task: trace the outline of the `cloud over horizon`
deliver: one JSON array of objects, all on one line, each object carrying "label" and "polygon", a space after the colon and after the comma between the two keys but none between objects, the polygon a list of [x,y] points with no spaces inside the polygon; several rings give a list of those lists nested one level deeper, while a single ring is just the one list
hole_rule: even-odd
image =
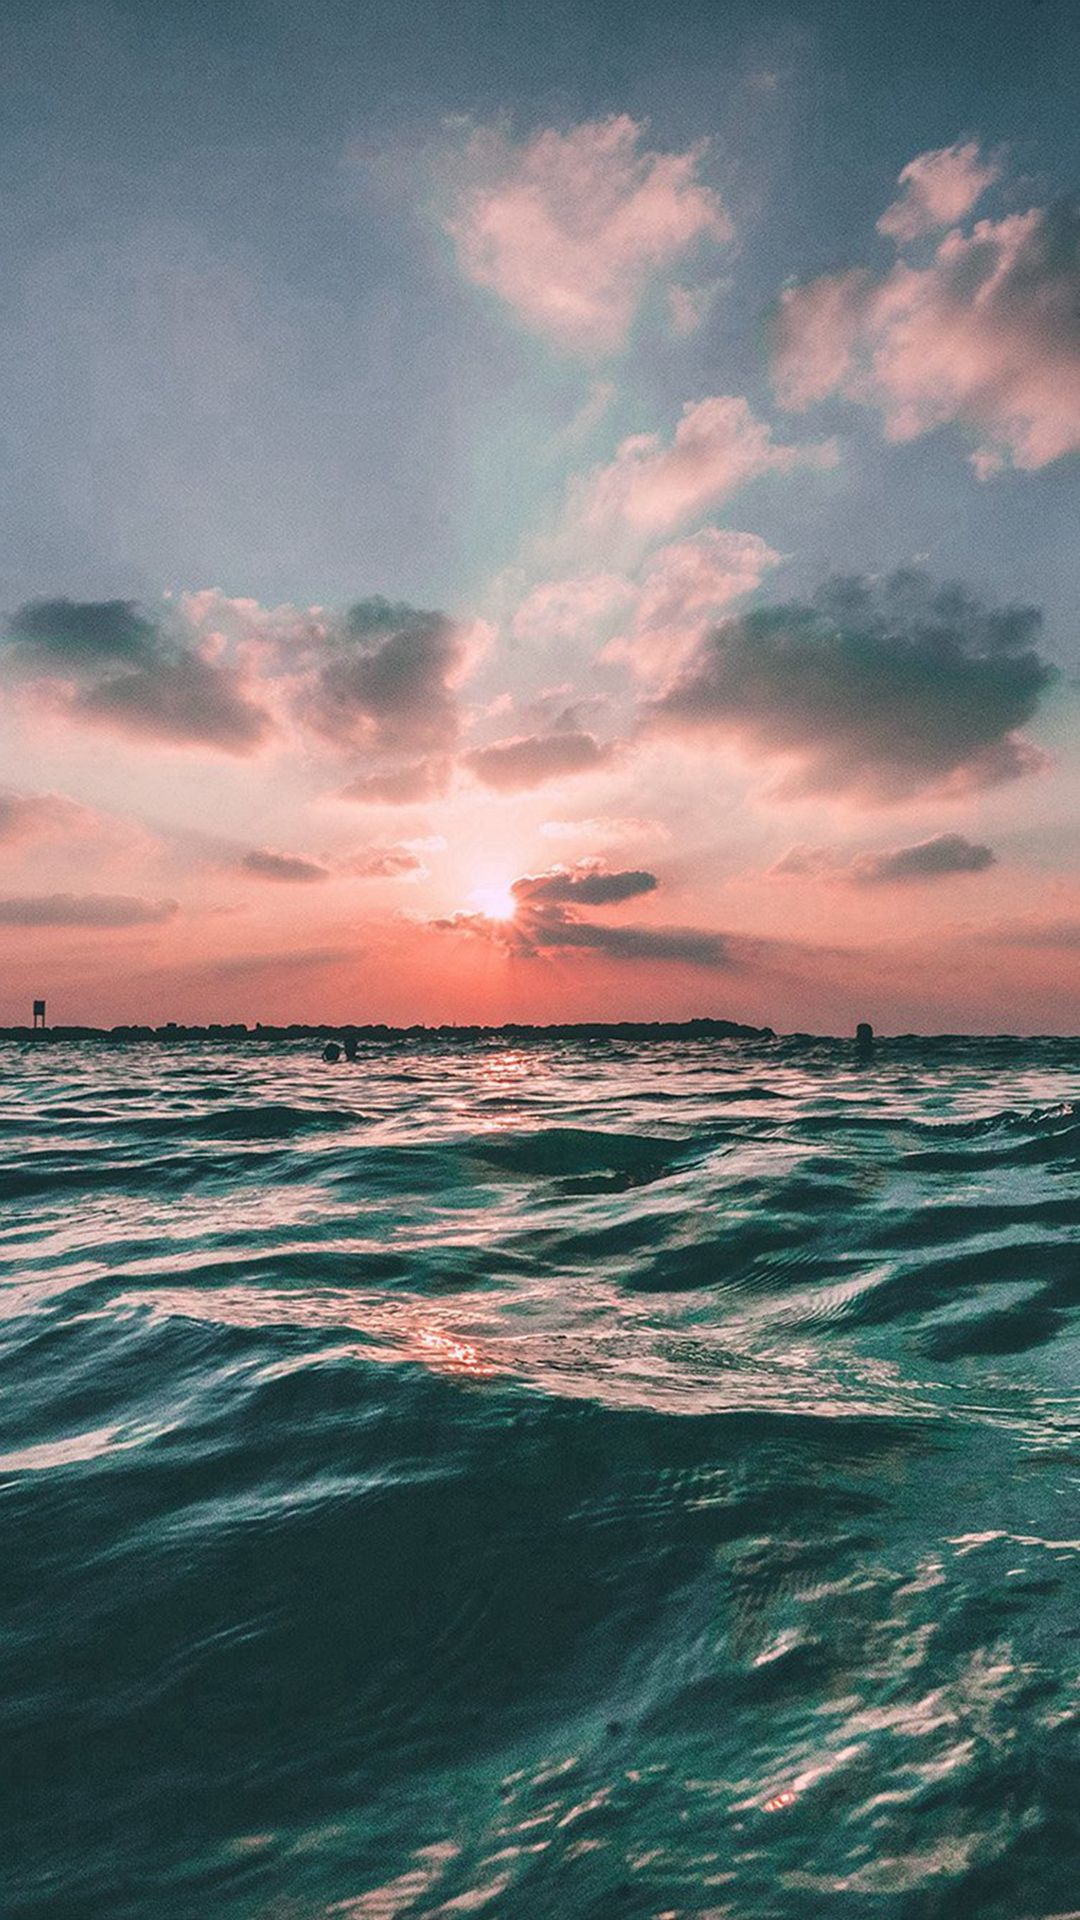
[{"label": "cloud over horizon", "polygon": [[50,928],[77,928],[117,930],[162,924],[174,918],[178,911],[176,900],[152,900],[133,895],[75,894],[58,892],[44,895],[7,896],[0,899],[0,927]]},{"label": "cloud over horizon", "polygon": [[473,663],[476,633],[445,614],[375,597],[353,604],[340,626],[332,629],[319,656],[304,711],[313,724],[338,744],[396,753],[448,751],[455,743],[461,725],[455,691]]},{"label": "cloud over horizon", "polygon": [[268,738],[272,724],[268,711],[255,700],[242,672],[144,614],[133,601],[76,602],[61,598],[26,602],[5,624],[6,665],[25,685],[48,692],[72,720],[104,726],[133,738],[184,746],[207,747],[238,756],[250,754]]},{"label": "cloud over horizon", "polygon": [[814,877],[864,887],[931,882],[953,876],[984,872],[996,864],[996,855],[988,845],[973,842],[959,833],[941,833],[924,841],[879,852],[843,856],[831,848],[800,845],[792,848],[769,869],[776,876]]},{"label": "cloud over horizon", "polygon": [[600,953],[624,962],[669,962],[725,971],[738,965],[732,941],[721,933],[693,928],[594,922],[581,917],[580,907],[616,906],[656,891],[659,885],[656,875],[643,870],[608,871],[597,862],[583,862],[572,868],[556,867],[544,873],[522,876],[511,884],[516,911],[508,921],[481,912],[457,913],[431,922],[440,931],[476,936],[520,958],[533,958],[554,951],[564,950]]},{"label": "cloud over horizon", "polygon": [[856,576],[829,580],[810,601],[755,608],[715,626],[667,688],[645,709],[645,724],[658,730],[729,738],[750,757],[779,762],[786,768],[780,791],[790,795],[828,792],[878,804],[929,791],[963,791],[1017,778],[1043,764],[1043,756],[1016,730],[1032,717],[1055,672],[1034,648],[1042,619],[1036,608],[989,609],[959,586],[937,586],[916,570],[904,570],[879,583]]},{"label": "cloud over horizon", "polygon": [[597,865],[554,869],[539,875],[522,877],[513,882],[511,892],[525,905],[600,905],[619,904],[655,891],[659,884],[656,876],[645,870],[607,871]]}]

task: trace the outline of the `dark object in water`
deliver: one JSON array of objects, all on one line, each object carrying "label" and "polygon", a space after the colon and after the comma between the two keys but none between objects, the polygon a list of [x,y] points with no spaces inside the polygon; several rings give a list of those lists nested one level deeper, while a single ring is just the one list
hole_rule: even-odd
[{"label": "dark object in water", "polygon": [[322,1056],[323,1060],[328,1063],[336,1063],[340,1060],[341,1054],[341,1048],[336,1042],[330,1041],[324,1046]]},{"label": "dark object in water", "polygon": [[864,1022],[857,1025],[855,1039],[855,1046],[856,1060],[865,1061],[872,1057],[874,1049],[874,1035],[872,1026],[868,1023]]},{"label": "dark object in water", "polygon": [[345,1059],[351,1062],[356,1062],[358,1051],[358,1043],[355,1036],[350,1035],[345,1038],[343,1043]]}]

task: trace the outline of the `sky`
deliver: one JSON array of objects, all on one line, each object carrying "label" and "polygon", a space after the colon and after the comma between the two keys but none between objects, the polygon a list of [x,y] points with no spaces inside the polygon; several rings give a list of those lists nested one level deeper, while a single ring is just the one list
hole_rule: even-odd
[{"label": "sky", "polygon": [[1080,120],[1080,11],[1071,0],[620,4],[468,0],[69,4],[4,0],[0,180],[0,1021],[20,1022],[43,994],[53,1022],[477,1022],[724,1017],[795,1030],[1076,1032],[1080,1023]]}]

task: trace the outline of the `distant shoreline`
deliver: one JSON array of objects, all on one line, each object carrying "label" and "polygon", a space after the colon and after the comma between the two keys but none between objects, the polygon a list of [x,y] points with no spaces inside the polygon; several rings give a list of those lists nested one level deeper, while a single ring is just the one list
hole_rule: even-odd
[{"label": "distant shoreline", "polygon": [[89,1039],[125,1043],[203,1041],[270,1041],[354,1037],[358,1042],[415,1041],[542,1041],[560,1039],[605,1039],[656,1040],[703,1038],[767,1040],[777,1038],[773,1029],[702,1017],[684,1022],[617,1022],[536,1024],[524,1023],[391,1026],[387,1024],[321,1023],[270,1024],[216,1023],[196,1027],[173,1022],[155,1027],[147,1025],[121,1025],[110,1028],[71,1025],[36,1028],[21,1026],[0,1027],[0,1041],[29,1041],[40,1043]]},{"label": "distant shoreline", "polygon": [[[269,1043],[355,1039],[358,1043],[501,1044],[525,1045],[565,1041],[582,1043],[615,1041],[660,1042],[695,1040],[734,1040],[808,1044],[853,1040],[855,1022],[847,1034],[833,1035],[800,1030],[778,1034],[773,1028],[711,1018],[700,1018],[684,1021],[630,1021],[596,1022],[407,1025],[336,1023],[255,1024],[215,1023],[199,1026],[170,1022],[160,1026],[120,1025],[111,1028],[77,1025],[59,1025],[35,1029],[26,1025],[0,1027],[0,1041],[46,1045],[67,1042],[92,1041],[112,1044]],[[1039,1040],[1080,1043],[1080,1035],[1021,1033],[974,1034],[955,1031],[927,1033],[907,1031],[875,1036],[880,1043],[917,1042],[941,1043],[974,1040],[1014,1044]]]}]

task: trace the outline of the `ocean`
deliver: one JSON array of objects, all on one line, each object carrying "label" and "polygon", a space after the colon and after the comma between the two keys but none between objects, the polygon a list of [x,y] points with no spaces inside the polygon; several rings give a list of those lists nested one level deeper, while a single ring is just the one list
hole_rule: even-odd
[{"label": "ocean", "polygon": [[1080,1499],[1080,1042],[999,1040],[888,1041],[862,1066],[848,1042],[387,1043],[329,1067],[315,1042],[7,1045],[0,1050],[0,1529],[0,1910],[7,1920],[429,1920],[441,1915],[556,1920],[1047,1920],[1080,1908]]}]

